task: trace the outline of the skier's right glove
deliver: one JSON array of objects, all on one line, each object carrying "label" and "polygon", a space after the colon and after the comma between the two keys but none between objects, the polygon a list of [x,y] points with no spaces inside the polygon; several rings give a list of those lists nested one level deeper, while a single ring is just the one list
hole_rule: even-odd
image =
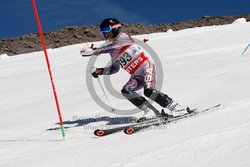
[{"label": "skier's right glove", "polygon": [[101,52],[99,51],[98,50],[95,46],[94,48],[94,44],[91,44],[90,48],[89,46],[84,47],[86,48],[81,49],[80,53],[83,57],[87,57],[93,55],[97,55]]},{"label": "skier's right glove", "polygon": [[95,51],[94,52],[93,48],[87,47],[82,49],[81,49],[80,53],[83,57],[87,57],[93,55]]},{"label": "skier's right glove", "polygon": [[97,68],[93,67],[92,70],[92,75],[94,78],[98,78],[99,75],[103,75],[104,69],[105,68]]}]

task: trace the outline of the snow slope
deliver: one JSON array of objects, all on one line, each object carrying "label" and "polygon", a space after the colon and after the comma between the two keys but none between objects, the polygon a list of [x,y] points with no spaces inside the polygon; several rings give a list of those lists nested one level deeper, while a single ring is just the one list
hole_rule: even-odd
[{"label": "snow slope", "polygon": [[[244,57],[241,53],[250,41],[250,23],[239,20],[234,24],[228,25],[196,28],[179,31],[137,36],[140,40],[145,37],[151,39],[148,43],[158,54],[164,70],[164,82],[162,90],[182,104],[194,107],[203,108],[220,103],[222,104],[220,110],[204,114],[163,127],[141,132],[131,136],[127,136],[122,133],[118,133],[106,137],[98,138],[93,135],[93,129],[98,128],[126,124],[118,119],[109,120],[120,116],[105,111],[94,102],[89,93],[86,84],[86,69],[89,58],[83,58],[79,55],[79,51],[85,44],[74,45],[61,48],[48,50],[66,129],[66,140],[62,140],[58,124],[58,119],[45,60],[42,52],[37,52],[11,57],[4,55],[0,59],[0,166],[8,167],[21,166],[30,167],[67,166],[88,166],[99,167],[103,166],[116,167],[162,166],[181,167],[187,166],[198,167],[250,167],[250,161],[250,74],[250,55],[249,50]],[[114,87],[118,92],[129,77],[123,70],[111,78]],[[133,107],[130,103],[109,95],[114,107]],[[104,66],[109,60],[109,56],[99,56],[95,66]],[[105,98],[96,80],[94,85],[100,97],[105,101]],[[122,116],[125,120],[140,116],[142,113],[134,115]]]}]

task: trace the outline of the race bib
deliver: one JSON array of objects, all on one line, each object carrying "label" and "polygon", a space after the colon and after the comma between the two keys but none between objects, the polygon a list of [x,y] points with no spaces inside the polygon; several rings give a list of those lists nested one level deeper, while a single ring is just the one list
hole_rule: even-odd
[{"label": "race bib", "polygon": [[142,65],[145,60],[149,60],[148,59],[144,54],[139,46],[134,47],[130,45],[126,45],[128,46],[124,46],[120,51],[117,57],[116,57],[119,64],[121,68],[125,69],[128,73],[132,74]]},{"label": "race bib", "polygon": [[132,59],[133,59],[131,55],[130,55],[126,52],[120,56],[118,60],[118,64],[119,63],[121,68],[123,68],[128,64],[130,63]]}]

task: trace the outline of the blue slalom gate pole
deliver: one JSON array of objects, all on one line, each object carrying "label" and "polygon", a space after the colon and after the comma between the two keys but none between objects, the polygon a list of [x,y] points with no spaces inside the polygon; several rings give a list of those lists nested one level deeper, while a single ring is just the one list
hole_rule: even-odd
[{"label": "blue slalom gate pole", "polygon": [[250,45],[250,43],[249,43],[242,53],[241,55],[244,55],[245,51],[246,52]]}]

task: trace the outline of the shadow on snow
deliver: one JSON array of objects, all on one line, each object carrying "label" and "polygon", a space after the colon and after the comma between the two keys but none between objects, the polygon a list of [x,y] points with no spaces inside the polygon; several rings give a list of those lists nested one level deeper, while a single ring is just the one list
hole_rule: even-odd
[{"label": "shadow on snow", "polygon": [[[119,125],[132,123],[136,121],[136,118],[134,117],[129,116],[127,117],[117,117],[101,116],[103,117],[91,118],[76,119],[65,121],[64,122],[64,128],[67,129],[77,127],[84,126],[92,123],[101,122],[106,122],[105,126],[106,125]],[[46,130],[59,130],[60,128],[61,127],[57,127],[55,128],[50,128]],[[59,125],[59,123],[56,124]]]}]

